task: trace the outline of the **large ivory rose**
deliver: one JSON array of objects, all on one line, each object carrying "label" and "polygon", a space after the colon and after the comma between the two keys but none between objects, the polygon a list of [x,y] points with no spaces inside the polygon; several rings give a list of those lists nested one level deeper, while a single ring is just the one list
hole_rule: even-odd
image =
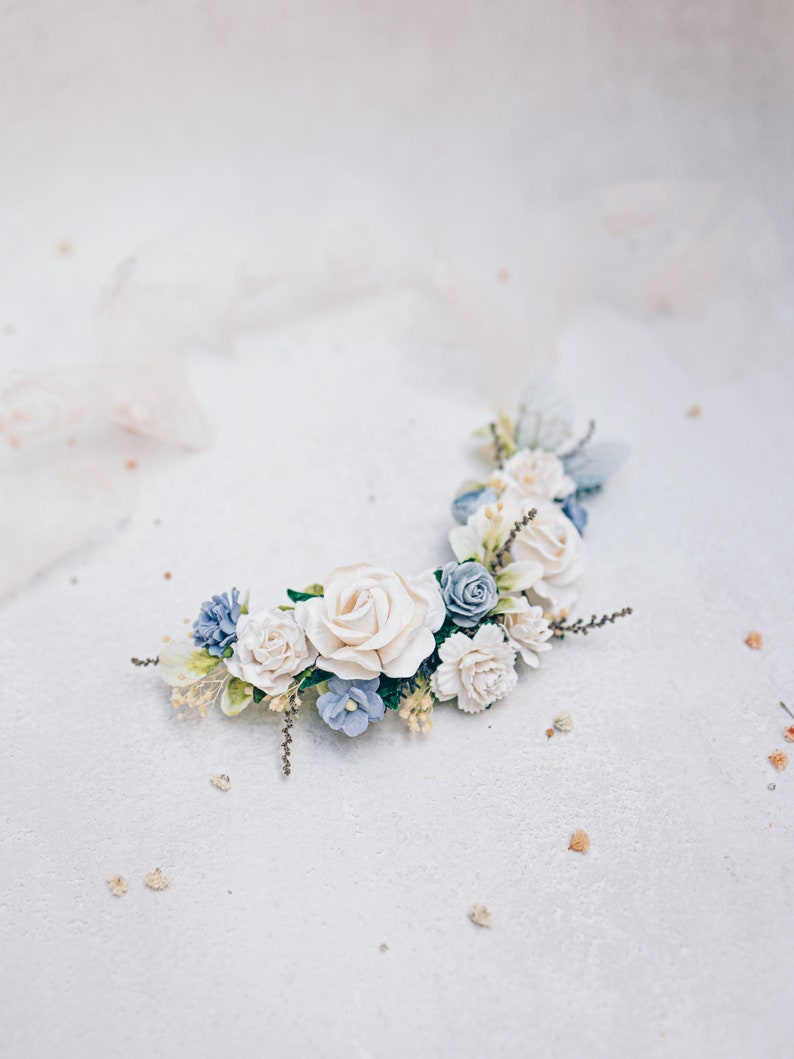
[{"label": "large ivory rose", "polygon": [[259,689],[269,696],[278,696],[286,691],[295,675],[314,663],[317,652],[307,642],[304,632],[291,613],[273,610],[241,616],[237,624],[237,639],[232,656],[224,661],[231,674]]},{"label": "large ivory rose", "polygon": [[563,499],[576,489],[575,482],[566,473],[562,462],[555,454],[539,449],[535,450],[523,449],[516,453],[499,469],[494,472],[489,480],[488,485],[501,493],[509,489],[512,495],[521,499],[548,500]]},{"label": "large ivory rose", "polygon": [[459,709],[469,713],[478,712],[507,695],[517,683],[515,668],[516,650],[506,639],[502,629],[495,624],[487,624],[480,627],[474,636],[470,637],[463,633],[455,633],[444,642],[438,650],[441,663],[431,677],[432,691],[441,702],[457,697]]},{"label": "large ivory rose", "polygon": [[435,650],[434,634],[444,621],[444,609],[436,583],[427,578],[406,579],[394,572],[371,564],[363,563],[335,569],[324,582],[324,596],[298,603],[295,612],[296,619],[319,654],[316,665],[346,680],[369,679],[382,673],[390,677],[408,677],[414,674],[422,661]]},{"label": "large ivory rose", "polygon": [[517,561],[535,561],[543,566],[543,576],[533,584],[531,590],[527,593],[533,602],[548,603],[553,611],[568,607],[575,601],[577,594],[575,583],[582,573],[585,565],[585,547],[581,536],[557,503],[534,503],[527,501],[522,509],[522,514],[534,506],[538,507],[536,515],[516,536],[511,549],[513,558]]}]

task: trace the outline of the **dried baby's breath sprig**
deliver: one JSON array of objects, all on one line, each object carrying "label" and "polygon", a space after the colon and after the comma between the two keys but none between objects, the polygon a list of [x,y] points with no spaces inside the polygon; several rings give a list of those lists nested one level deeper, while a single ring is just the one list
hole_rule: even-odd
[{"label": "dried baby's breath sprig", "polygon": [[180,711],[177,715],[180,720],[184,719],[187,715],[184,710],[196,710],[201,717],[206,717],[208,710],[213,709],[219,702],[230,679],[230,674],[224,665],[220,664],[214,668],[203,678],[189,685],[172,687],[171,702],[173,708]]},{"label": "dried baby's breath sprig", "polygon": [[480,927],[488,929],[492,928],[492,917],[490,912],[486,906],[478,904],[474,904],[468,916],[474,924]]},{"label": "dried baby's breath sprig", "polygon": [[108,877],[107,881],[110,887],[111,893],[116,897],[120,897],[128,892],[129,886],[125,878],[119,874],[113,874]]},{"label": "dried baby's breath sprig", "polygon": [[555,636],[561,639],[567,633],[587,635],[593,629],[602,627],[608,623],[614,623],[617,619],[633,614],[633,607],[626,607],[609,615],[605,614],[599,618],[595,613],[587,623],[581,617],[572,623],[568,623],[563,619],[554,620],[550,624]]},{"label": "dried baby's breath sprig", "polygon": [[139,667],[142,666],[157,665],[159,662],[159,657],[141,659],[134,657],[130,659],[132,664]]},{"label": "dried baby's breath sprig", "polygon": [[533,507],[528,512],[515,522],[508,535],[504,543],[495,554],[491,563],[491,568],[493,572],[503,565],[505,558],[509,556],[510,550],[517,536],[537,515],[537,509]]},{"label": "dried baby's breath sprig", "polygon": [[431,689],[429,681],[425,673],[420,670],[415,677],[406,682],[405,688],[399,700],[398,715],[402,719],[406,721],[410,732],[420,732],[424,734],[431,730],[433,710],[436,701]]},{"label": "dried baby's breath sprig", "polygon": [[158,867],[149,872],[144,877],[144,881],[147,887],[156,891],[162,891],[168,888],[170,881],[160,868]]}]

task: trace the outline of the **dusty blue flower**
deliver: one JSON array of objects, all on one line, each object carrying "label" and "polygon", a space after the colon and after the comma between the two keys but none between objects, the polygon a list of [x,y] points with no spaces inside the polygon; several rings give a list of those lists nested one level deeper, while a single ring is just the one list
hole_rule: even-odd
[{"label": "dusty blue flower", "polygon": [[452,504],[453,517],[461,524],[465,524],[470,516],[481,506],[498,501],[498,494],[493,488],[485,487],[469,490],[456,497]]},{"label": "dusty blue flower", "polygon": [[383,718],[385,711],[385,704],[377,692],[380,680],[379,676],[368,680],[346,680],[334,676],[328,683],[329,690],[320,696],[317,701],[318,710],[322,718],[332,729],[343,732],[352,738],[365,731],[369,724],[378,722]]},{"label": "dusty blue flower", "polygon": [[443,600],[448,614],[457,625],[464,628],[474,628],[498,603],[498,591],[496,583],[490,572],[479,561],[459,563],[452,561],[442,569],[440,587]]},{"label": "dusty blue flower", "polygon": [[574,525],[582,537],[588,521],[589,515],[586,509],[576,501],[575,493],[571,493],[565,500],[562,505],[562,510]]},{"label": "dusty blue flower", "polygon": [[193,623],[195,647],[206,648],[211,655],[222,658],[227,647],[236,641],[236,625],[241,613],[241,605],[239,601],[239,591],[234,587],[231,592],[213,596],[211,600],[206,601],[202,604],[198,619]]}]

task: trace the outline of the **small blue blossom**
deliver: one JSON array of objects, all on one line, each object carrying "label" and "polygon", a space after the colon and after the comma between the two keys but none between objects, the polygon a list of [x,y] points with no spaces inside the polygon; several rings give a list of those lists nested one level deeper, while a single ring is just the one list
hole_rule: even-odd
[{"label": "small blue blossom", "polygon": [[498,591],[496,583],[490,572],[480,562],[466,562],[459,564],[453,561],[447,564],[442,570],[440,586],[443,600],[448,614],[457,625],[463,628],[474,628],[498,603]]},{"label": "small blue blossom", "polygon": [[484,485],[484,487],[467,491],[456,497],[452,504],[453,515],[458,523],[465,524],[470,516],[480,507],[486,504],[495,503],[498,499],[498,493],[493,489]]},{"label": "small blue blossom", "polygon": [[233,587],[231,592],[213,596],[211,600],[206,601],[202,604],[198,619],[193,623],[195,647],[206,648],[211,655],[222,658],[227,647],[236,641],[236,626],[241,614],[241,605],[239,601],[239,591]]},{"label": "small blue blossom", "polygon": [[366,680],[345,680],[335,676],[328,683],[328,691],[318,697],[317,706],[321,717],[332,729],[343,732],[350,737],[355,737],[365,731],[369,724],[378,722],[383,718],[386,707],[381,697],[377,693],[380,677]]},{"label": "small blue blossom", "polygon": [[588,522],[589,514],[585,508],[577,502],[575,493],[571,493],[565,500],[562,505],[562,511],[570,520],[574,525],[582,537]]}]

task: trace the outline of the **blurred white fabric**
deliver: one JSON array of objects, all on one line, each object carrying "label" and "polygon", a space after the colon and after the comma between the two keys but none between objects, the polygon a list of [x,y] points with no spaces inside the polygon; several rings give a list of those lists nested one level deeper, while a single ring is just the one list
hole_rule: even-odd
[{"label": "blurred white fabric", "polygon": [[[791,1018],[765,991],[766,967],[782,982],[791,962],[775,938],[773,914],[785,918],[783,852],[768,849],[765,768],[767,704],[792,677],[788,660],[733,658],[733,644],[757,614],[784,637],[786,576],[771,568],[763,528],[777,547],[791,513],[783,457],[790,449],[792,254],[794,231],[794,10],[783,0],[560,5],[498,2],[99,2],[38,0],[0,13],[0,195],[0,529],[3,642],[12,657],[4,767],[10,782],[1,935],[23,971],[2,982],[2,1035],[17,1057],[47,1050],[67,1036],[82,1053],[195,1055],[274,1042],[280,1055],[404,1055],[411,1037],[394,1019],[414,1011],[426,1054],[698,1055],[782,1048]],[[306,777],[287,792],[269,771],[277,734],[267,723],[175,731],[154,682],[126,671],[126,660],[233,577],[264,601],[290,577],[323,577],[327,564],[370,557],[423,567],[444,548],[448,495],[472,467],[466,435],[527,376],[553,370],[569,382],[583,416],[592,413],[637,450],[612,498],[599,499],[586,607],[644,603],[648,615],[601,647],[581,643],[567,683],[562,662],[533,684],[539,731],[558,698],[597,718],[557,778],[552,750],[529,749],[515,712],[468,730],[454,718],[434,735],[426,767],[398,734],[379,734],[371,762],[307,723]],[[198,963],[212,990],[213,1025],[158,963],[162,991],[144,980],[159,925],[138,907],[102,905],[102,874],[157,847],[194,886],[176,921],[192,934],[174,961],[184,975]],[[258,920],[268,997],[251,984],[261,970],[244,932],[245,912],[223,913],[225,838],[192,785],[220,744],[253,800],[235,805],[231,890],[267,903],[274,920]],[[579,823],[590,797],[619,841],[581,890],[552,852],[550,827]],[[457,880],[467,866],[512,909],[516,941],[456,934]],[[370,962],[369,917],[385,889],[392,893],[392,970]],[[351,850],[363,876],[360,916],[331,878],[357,885],[338,860]],[[129,984],[101,977],[120,928],[131,967]],[[702,448],[694,455],[683,407],[704,403]],[[364,812],[372,768],[396,808]],[[56,995],[61,976],[75,984],[39,1026],[37,995]],[[275,805],[293,833],[252,838]],[[644,840],[636,821],[661,830],[647,862],[627,854]],[[161,800],[181,797],[179,832],[170,829]],[[30,629],[44,626],[56,640],[43,659]],[[477,981],[477,1005],[466,982],[442,984],[464,965]],[[463,840],[455,803],[462,789],[472,837]],[[328,418],[364,432],[329,441]],[[725,856],[737,867],[737,893],[718,875]],[[211,959],[187,916],[199,906]],[[708,905],[711,890],[725,896],[734,922]],[[737,503],[759,513],[751,529],[735,521]],[[673,945],[676,930],[687,929],[703,951]],[[481,855],[499,864],[505,889],[479,865]],[[386,1007],[373,990],[386,974],[394,999]],[[296,926],[298,897],[321,908]],[[718,729],[736,738],[713,757]],[[203,871],[216,887],[201,907]],[[491,966],[504,995],[488,997]],[[71,950],[87,934],[91,959]],[[571,904],[553,907],[555,885]],[[468,961],[484,951],[483,976]]]}]

